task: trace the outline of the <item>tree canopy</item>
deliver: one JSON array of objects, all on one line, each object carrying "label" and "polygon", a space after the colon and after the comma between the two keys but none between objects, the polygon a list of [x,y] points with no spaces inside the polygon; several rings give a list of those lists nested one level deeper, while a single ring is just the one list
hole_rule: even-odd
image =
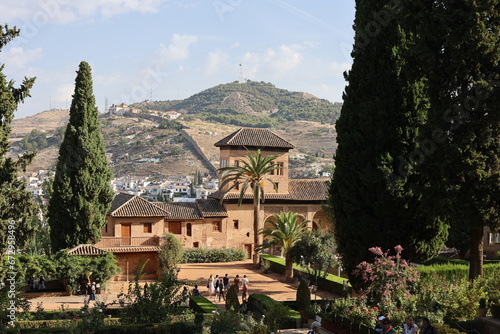
[{"label": "tree canopy", "polygon": [[110,183],[112,175],[105,152],[105,148],[98,118],[98,110],[95,104],[92,85],[91,69],[88,63],[81,61],[75,82],[75,90],[70,109],[70,117],[59,153],[53,185],[53,189],[48,208],[48,217],[51,230],[51,239],[54,250],[73,247],[79,244],[94,243],[100,240],[102,228],[106,222],[106,214],[110,207],[113,195]]}]

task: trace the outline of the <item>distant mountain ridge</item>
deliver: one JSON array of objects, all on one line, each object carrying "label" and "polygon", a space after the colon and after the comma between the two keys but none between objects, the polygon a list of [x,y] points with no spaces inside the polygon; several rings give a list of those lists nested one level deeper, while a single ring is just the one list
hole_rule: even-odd
[{"label": "distant mountain ridge", "polygon": [[327,100],[318,98],[310,94],[301,92],[293,92],[275,87],[272,83],[249,81],[242,83],[236,82],[224,84],[209,88],[186,99],[178,101],[149,101],[133,104],[131,107],[164,111],[173,110],[211,121],[242,126],[250,126],[269,127],[283,121],[290,121],[303,120],[334,124],[340,114],[341,104],[337,102],[333,103]]}]

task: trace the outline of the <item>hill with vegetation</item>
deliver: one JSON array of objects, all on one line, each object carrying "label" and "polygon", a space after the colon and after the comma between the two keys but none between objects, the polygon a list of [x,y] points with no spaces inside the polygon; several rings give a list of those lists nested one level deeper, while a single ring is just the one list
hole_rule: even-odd
[{"label": "hill with vegetation", "polygon": [[208,121],[239,126],[260,127],[274,127],[283,122],[303,120],[330,124],[334,124],[340,113],[341,103],[332,103],[327,100],[318,98],[310,94],[301,92],[293,92],[275,87],[270,83],[251,81],[241,83],[235,82],[223,84],[207,89],[184,100],[178,101],[149,101],[138,103],[131,106],[140,109],[149,109],[161,111],[175,110],[184,114],[187,120],[191,116]]}]

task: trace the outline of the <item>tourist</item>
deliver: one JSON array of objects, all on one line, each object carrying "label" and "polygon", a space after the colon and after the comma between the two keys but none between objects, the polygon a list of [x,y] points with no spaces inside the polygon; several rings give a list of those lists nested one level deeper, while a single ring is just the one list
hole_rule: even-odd
[{"label": "tourist", "polygon": [[214,300],[215,302],[216,298],[220,296],[219,285],[223,283],[220,280],[219,275],[216,275],[214,280],[214,284],[215,294]]},{"label": "tourist", "polygon": [[387,318],[386,318],[382,321],[383,329],[383,333],[386,334],[391,334],[396,333],[395,329],[393,328],[389,319]]},{"label": "tourist", "polygon": [[418,327],[412,317],[408,316],[405,320],[404,329],[404,334],[416,334],[417,332]]},{"label": "tourist", "polygon": [[192,291],[192,295],[195,296],[200,296],[200,292],[198,288],[198,285],[195,285]]},{"label": "tourist", "polygon": [[385,318],[385,316],[381,315],[383,316],[378,317],[378,322],[376,324],[374,331],[375,334],[382,334],[383,329],[383,325],[382,322]]},{"label": "tourist", "polygon": [[90,287],[90,294],[89,301],[92,300],[96,300],[96,289],[95,282],[92,282],[91,286]]},{"label": "tourist", "polygon": [[249,281],[246,275],[244,275],[243,279],[241,281],[242,286],[247,286],[248,288]]},{"label": "tourist", "polygon": [[47,288],[45,286],[45,280],[43,276],[41,275],[39,279],[39,289],[43,289]]},{"label": "tourist", "polygon": [[229,284],[230,278],[229,280],[228,274],[225,274],[224,278],[223,279],[224,289],[226,292],[229,288]]},{"label": "tourist", "polygon": [[187,287],[185,285],[183,288],[182,294],[181,292],[183,306],[188,307],[189,307],[189,292]]},{"label": "tourist", "polygon": [[239,275],[236,275],[233,281],[233,283],[236,289],[236,292],[239,293],[240,286],[240,282]]},{"label": "tourist", "polygon": [[316,334],[320,332],[321,328],[321,323],[317,321],[313,321],[311,325],[311,330],[307,333],[310,334]]},{"label": "tourist", "polygon": [[242,296],[245,296],[245,300],[247,295],[248,297],[248,289],[249,281],[246,276],[245,274],[242,280],[241,279],[242,291]]},{"label": "tourist", "polygon": [[209,294],[209,296],[213,296],[215,294],[215,290],[214,283],[213,275],[210,275],[209,280],[208,278],[207,286]]},{"label": "tourist", "polygon": [[436,334],[438,333],[436,328],[431,325],[430,322],[429,318],[425,317],[423,318],[422,319],[422,323],[420,331],[420,334]]},{"label": "tourist", "polygon": [[221,300],[221,296],[224,301],[225,301],[225,294],[224,285],[222,281],[222,280],[221,278],[219,284],[218,288],[219,286],[219,291],[218,295],[219,299],[219,303]]}]

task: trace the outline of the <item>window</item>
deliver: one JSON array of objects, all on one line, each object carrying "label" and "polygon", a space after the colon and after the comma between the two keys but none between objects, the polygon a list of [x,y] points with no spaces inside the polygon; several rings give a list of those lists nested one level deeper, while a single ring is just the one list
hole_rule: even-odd
[{"label": "window", "polygon": [[146,233],[152,233],[152,223],[144,223],[143,226],[143,232]]},{"label": "window", "polygon": [[181,234],[181,222],[169,222],[168,227],[169,225],[169,232],[173,234]]},{"label": "window", "polygon": [[284,175],[284,164],[283,162],[280,162],[276,163],[276,175]]},{"label": "window", "polygon": [[222,159],[220,161],[220,168],[223,168],[228,166],[228,160]]},{"label": "window", "polygon": [[233,220],[234,228],[235,229],[239,229],[239,220]]},{"label": "window", "polygon": [[489,243],[500,243],[500,232],[496,232],[498,233],[489,233]]},{"label": "window", "polygon": [[108,230],[108,225],[106,222],[105,227],[105,231],[107,234]]},{"label": "window", "polygon": [[215,221],[213,222],[212,223],[212,228],[213,232],[222,232],[221,223],[220,221]]},{"label": "window", "polygon": [[193,242],[193,248],[199,248],[199,242]]},{"label": "window", "polygon": [[192,225],[191,223],[187,223],[186,228],[186,232],[187,236],[192,236]]},{"label": "window", "polygon": [[278,190],[279,192],[279,182],[275,182],[277,192]]},{"label": "window", "polygon": [[235,160],[234,162],[234,166],[239,166],[240,165],[240,161],[239,160]]},{"label": "window", "polygon": [[[274,175],[276,170],[274,169],[272,169],[269,173],[270,175]],[[275,164],[275,162],[270,162],[269,165],[271,167],[273,167]]]}]

